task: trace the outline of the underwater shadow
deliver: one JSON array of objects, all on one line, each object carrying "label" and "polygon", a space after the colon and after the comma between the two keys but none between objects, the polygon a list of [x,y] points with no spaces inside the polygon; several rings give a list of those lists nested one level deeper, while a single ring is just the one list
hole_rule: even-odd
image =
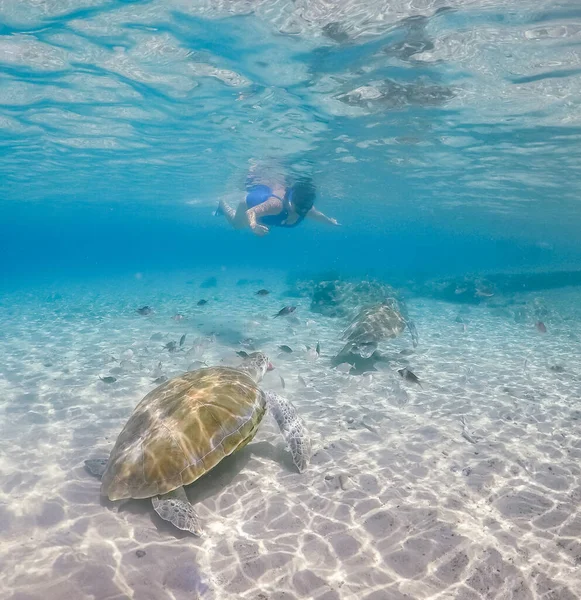
[{"label": "underwater shadow", "polygon": [[225,488],[232,484],[234,480],[246,466],[251,459],[255,456],[269,460],[278,464],[283,468],[292,472],[296,470],[289,453],[281,446],[277,446],[265,441],[250,444],[241,450],[232,454],[224,459],[209,472],[185,488],[188,497],[193,504],[201,502],[216,495]]},{"label": "underwater shadow", "polygon": [[[184,488],[189,500],[194,506],[217,495],[230,485],[246,466],[253,456],[259,457],[279,464],[282,469],[292,472],[297,472],[289,452],[281,445],[275,445],[265,441],[250,444],[239,451],[226,457],[208,473]],[[126,512],[136,516],[144,516],[149,515],[152,523],[158,532],[172,536],[177,539],[199,539],[189,532],[179,530],[170,523],[160,518],[154,510],[150,499],[130,500],[119,503],[112,502],[107,498],[100,495],[99,502],[102,507],[121,513]],[[90,478],[90,471],[83,469]]]}]

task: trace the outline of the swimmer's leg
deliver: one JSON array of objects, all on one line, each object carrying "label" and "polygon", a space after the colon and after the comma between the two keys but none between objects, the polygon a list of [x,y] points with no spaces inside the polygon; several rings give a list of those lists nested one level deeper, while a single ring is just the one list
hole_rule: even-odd
[{"label": "swimmer's leg", "polygon": [[246,202],[240,202],[234,215],[233,219],[231,223],[236,230],[243,229],[249,226],[249,222],[247,213],[248,207]]},{"label": "swimmer's leg", "polygon": [[248,208],[245,202],[240,202],[236,210],[236,211],[221,198],[217,209],[213,215],[218,215],[223,214],[229,223],[236,229],[242,229],[249,226],[247,213]]},{"label": "swimmer's leg", "polygon": [[231,223],[235,213],[233,209],[222,199],[220,199],[217,208],[214,213],[214,216],[223,215],[227,218],[227,220]]}]

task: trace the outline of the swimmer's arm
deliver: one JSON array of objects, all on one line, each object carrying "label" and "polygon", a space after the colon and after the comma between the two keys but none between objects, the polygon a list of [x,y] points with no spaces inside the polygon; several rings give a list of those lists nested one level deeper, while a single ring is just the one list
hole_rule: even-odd
[{"label": "swimmer's arm", "polygon": [[313,207],[309,211],[306,216],[311,219],[316,221],[333,225],[339,225],[336,219],[327,216]]},{"label": "swimmer's arm", "polygon": [[268,231],[267,227],[257,225],[257,218],[264,216],[275,215],[279,214],[283,209],[283,205],[281,201],[275,197],[271,197],[267,201],[252,208],[247,211],[247,215],[250,228],[254,230],[255,228],[259,227],[264,230]]},{"label": "swimmer's arm", "polygon": [[247,213],[250,224],[256,223],[256,219],[260,217],[279,214],[283,209],[283,204],[278,198],[272,197],[267,200],[267,201],[248,210]]}]

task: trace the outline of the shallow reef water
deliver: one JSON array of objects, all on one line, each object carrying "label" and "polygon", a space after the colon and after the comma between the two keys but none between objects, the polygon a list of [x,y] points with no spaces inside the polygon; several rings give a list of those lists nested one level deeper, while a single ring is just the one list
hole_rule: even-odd
[{"label": "shallow reef water", "polygon": [[[581,109],[581,11],[576,0],[0,0],[0,600],[576,600],[581,598],[581,344]],[[304,421],[313,448],[309,466],[300,474],[275,418],[266,413],[254,438],[185,488],[172,505],[196,510],[204,536],[196,537],[157,516],[158,498],[111,502],[84,461],[101,470],[138,402],[179,376],[208,367],[236,367],[252,352],[265,352],[273,366],[260,382],[261,390],[286,397]],[[153,414],[156,427],[173,432],[185,422],[165,408]],[[230,433],[224,419],[203,420],[205,437]],[[300,428],[287,427],[290,449],[307,448]],[[129,446],[139,458],[148,438],[140,434]],[[196,387],[200,406],[216,406]],[[182,455],[207,465],[193,450]]]},{"label": "shallow reef water", "polygon": [[[292,298],[297,311],[283,318],[272,318],[294,293],[284,277],[268,271],[257,284],[235,285],[242,277],[223,273],[208,293],[204,273],[183,277],[73,284],[56,292],[43,288],[4,295],[0,311],[2,408],[1,465],[2,580],[6,598],[223,598],[432,598],[442,594],[462,598],[575,598],[579,596],[580,446],[579,434],[579,289],[515,294],[502,312],[488,301],[468,308],[402,289],[421,341],[415,349],[406,334],[379,343],[386,358],[376,369],[356,376],[331,365],[349,318],[311,312],[309,296]],[[266,418],[254,441],[186,489],[206,530],[202,539],[180,531],[156,517],[148,501],[133,501],[118,508],[99,498],[99,483],[82,467],[85,459],[107,455],[132,409],[162,375],[171,377],[204,364],[237,365],[241,349],[266,351],[275,367],[263,380],[263,388],[283,394],[294,402],[311,432],[314,453],[308,471],[298,475],[274,422]],[[514,318],[514,306],[536,306],[542,301],[546,307],[546,333],[539,332],[533,312],[524,322]],[[401,378],[397,370],[408,367],[421,379],[421,387]],[[165,344],[186,334],[186,342],[174,352]],[[200,308],[194,301],[204,293],[209,302]],[[151,305],[152,314],[140,315],[136,308]],[[271,293],[257,297],[258,285]],[[311,351],[319,343],[320,355]]]}]

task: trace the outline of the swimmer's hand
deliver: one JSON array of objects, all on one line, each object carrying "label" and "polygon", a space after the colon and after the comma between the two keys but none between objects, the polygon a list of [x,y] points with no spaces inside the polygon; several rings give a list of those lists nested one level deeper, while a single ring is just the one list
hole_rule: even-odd
[{"label": "swimmer's hand", "polygon": [[329,217],[324,214],[313,207],[309,211],[306,216],[318,222],[320,222],[335,226],[341,226],[335,218]]},{"label": "swimmer's hand", "polygon": [[250,225],[251,229],[255,235],[262,237],[269,233],[269,228],[263,225],[256,223],[254,223]]},{"label": "swimmer's hand", "polygon": [[[254,208],[247,211],[248,223],[250,228],[254,234],[261,237],[267,234],[269,231],[268,227],[261,224],[257,223],[256,208],[255,206]],[[265,207],[261,204],[261,208]]]}]

